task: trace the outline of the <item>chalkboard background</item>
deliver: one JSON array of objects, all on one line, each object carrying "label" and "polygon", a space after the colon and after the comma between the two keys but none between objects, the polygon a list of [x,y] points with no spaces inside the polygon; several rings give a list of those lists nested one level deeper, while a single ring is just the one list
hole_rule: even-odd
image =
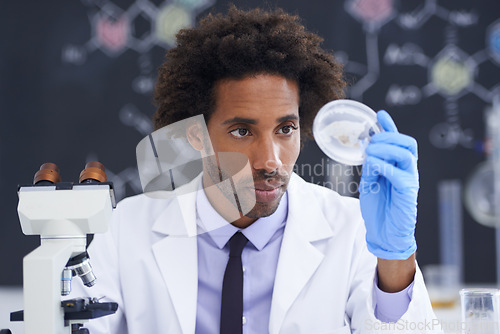
[{"label": "chalkboard background", "polygon": [[[64,181],[76,181],[87,160],[99,160],[106,166],[119,198],[140,192],[135,159],[135,145],[151,131],[152,87],[165,52],[172,44],[172,33],[180,26],[194,23],[201,14],[228,10],[228,1],[212,0],[86,0],[4,1],[0,6],[0,285],[17,285],[22,283],[22,257],[39,245],[39,236],[23,236],[17,216],[17,184],[31,183],[33,175],[43,162],[58,163]],[[240,8],[279,7],[301,16],[305,25],[325,38],[324,46],[345,63],[346,76],[350,83],[349,96],[370,105],[374,110],[385,109],[391,113],[401,131],[415,137],[419,143],[419,163],[421,183],[417,232],[419,264],[424,265],[443,261],[440,251],[438,184],[444,180],[455,180],[462,185],[485,156],[482,146],[485,134],[484,112],[500,93],[500,3],[496,0],[465,1],[313,0],[251,1],[234,1]],[[464,208],[460,207],[464,224],[455,226],[463,236],[463,250],[456,258],[464,263],[466,282],[493,282],[495,278],[495,252],[494,229],[476,223]],[[298,166],[323,164],[328,161],[314,143],[308,143],[298,162]],[[316,183],[325,182],[324,176],[308,172],[303,177]]]}]

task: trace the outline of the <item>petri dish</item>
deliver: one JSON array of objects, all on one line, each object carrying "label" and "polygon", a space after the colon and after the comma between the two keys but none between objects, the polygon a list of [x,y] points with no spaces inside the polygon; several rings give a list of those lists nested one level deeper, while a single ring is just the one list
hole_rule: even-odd
[{"label": "petri dish", "polygon": [[377,121],[376,112],[364,104],[353,100],[339,99],[328,103],[321,108],[315,118],[313,124],[313,132],[314,138],[318,146],[327,156],[336,161],[346,165],[350,165],[354,166],[363,164],[365,157],[365,150],[372,136],[383,131]]}]

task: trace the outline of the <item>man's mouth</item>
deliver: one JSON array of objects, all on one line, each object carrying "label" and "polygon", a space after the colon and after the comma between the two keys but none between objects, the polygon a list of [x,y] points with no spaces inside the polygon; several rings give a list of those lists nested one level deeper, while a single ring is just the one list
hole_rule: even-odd
[{"label": "man's mouth", "polygon": [[280,198],[283,190],[283,183],[279,182],[266,182],[264,183],[255,184],[253,188],[256,198],[256,202],[267,203],[272,202]]}]

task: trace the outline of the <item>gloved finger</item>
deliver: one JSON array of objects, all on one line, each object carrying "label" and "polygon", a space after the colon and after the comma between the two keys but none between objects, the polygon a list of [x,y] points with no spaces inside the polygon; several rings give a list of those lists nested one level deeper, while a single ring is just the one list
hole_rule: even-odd
[{"label": "gloved finger", "polygon": [[385,177],[392,185],[397,191],[402,191],[408,188],[418,188],[418,176],[411,172],[405,171],[382,160],[378,158],[371,156],[367,156],[366,160],[369,166],[375,170],[373,171],[366,171],[369,173],[377,173]]},{"label": "gloved finger", "polygon": [[366,184],[370,184],[378,182],[379,178],[380,178],[380,174],[378,171],[378,167],[370,165],[372,160],[368,159],[365,158],[362,168],[361,178],[360,181],[365,183]]},{"label": "gloved finger", "polygon": [[377,134],[373,135],[370,141],[370,145],[378,143],[385,143],[394,145],[410,150],[415,157],[418,158],[418,145],[416,140],[412,137],[404,134],[387,132],[377,133]]},{"label": "gloved finger", "polygon": [[394,122],[389,114],[384,110],[381,110],[377,112],[377,120],[384,130],[388,132],[393,132],[397,133],[399,131],[398,130]]},{"label": "gloved finger", "polygon": [[413,169],[416,165],[416,158],[410,150],[402,147],[384,143],[374,143],[376,144],[371,144],[366,148],[366,152],[367,156],[372,156],[383,160],[388,163],[396,166],[404,170]]}]

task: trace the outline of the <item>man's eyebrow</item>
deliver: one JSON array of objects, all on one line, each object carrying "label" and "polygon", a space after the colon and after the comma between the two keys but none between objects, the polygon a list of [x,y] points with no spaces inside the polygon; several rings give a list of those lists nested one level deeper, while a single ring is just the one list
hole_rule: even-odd
[{"label": "man's eyebrow", "polygon": [[291,114],[284,116],[277,119],[277,122],[280,123],[290,120],[299,120],[299,119],[298,115],[294,114]]},{"label": "man's eyebrow", "polygon": [[[222,123],[223,125],[237,123],[243,123],[252,124],[254,125],[258,123],[258,121],[254,119],[245,118],[241,117],[235,117],[225,121]],[[281,117],[277,119],[277,122],[280,123],[284,122],[288,120],[297,120],[300,118],[295,114],[290,114]]]},{"label": "man's eyebrow", "polygon": [[252,124],[256,124],[258,123],[256,120],[252,119],[245,118],[239,117],[235,117],[225,121],[222,123],[223,125],[235,123],[243,123]]}]

